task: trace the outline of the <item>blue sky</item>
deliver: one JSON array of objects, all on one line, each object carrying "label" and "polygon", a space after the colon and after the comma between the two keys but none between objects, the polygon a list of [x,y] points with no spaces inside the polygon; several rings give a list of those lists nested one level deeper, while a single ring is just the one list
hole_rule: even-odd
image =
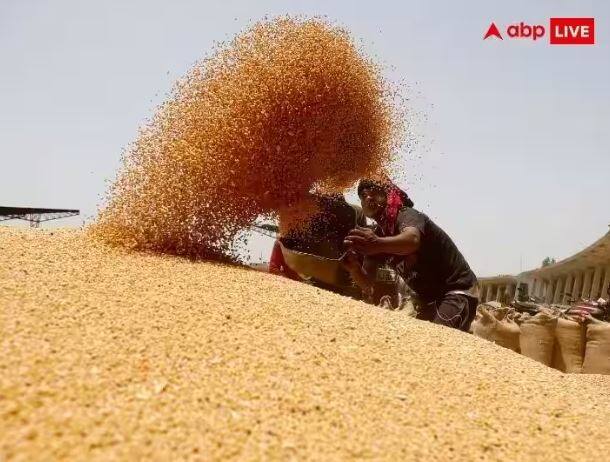
[{"label": "blue sky", "polygon": [[[420,143],[404,160],[409,192],[419,209],[427,213],[452,236],[479,276],[513,272],[538,266],[545,256],[567,257],[606,233],[610,219],[610,7],[607,1],[390,1],[255,1],[88,1],[0,0],[0,152],[1,160],[0,205],[80,208],[86,218],[93,216],[107,183],[117,169],[121,152],[136,136],[138,127],[152,114],[174,82],[210,50],[214,41],[227,39],[262,17],[283,14],[324,15],[349,29],[369,53],[388,66],[387,77],[408,82],[413,112],[408,125]],[[596,23],[596,46],[550,47],[547,36],[541,40],[481,40],[492,20],[502,29],[515,21],[547,25],[550,16],[594,16]],[[256,238],[251,245],[253,258],[267,257],[271,243],[265,238]],[[82,217],[56,223],[77,227]]]}]

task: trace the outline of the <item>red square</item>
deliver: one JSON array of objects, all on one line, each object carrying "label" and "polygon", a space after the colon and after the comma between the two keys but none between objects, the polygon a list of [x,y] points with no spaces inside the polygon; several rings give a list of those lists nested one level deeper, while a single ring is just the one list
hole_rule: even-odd
[{"label": "red square", "polygon": [[550,18],[550,44],[563,45],[590,45],[595,43],[594,36],[594,18]]}]

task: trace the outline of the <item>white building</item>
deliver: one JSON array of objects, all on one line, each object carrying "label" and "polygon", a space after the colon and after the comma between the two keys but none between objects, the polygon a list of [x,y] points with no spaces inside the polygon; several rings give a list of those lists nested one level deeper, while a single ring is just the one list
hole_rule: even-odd
[{"label": "white building", "polygon": [[547,303],[566,303],[570,299],[591,299],[595,300],[601,297],[606,298],[610,280],[610,231],[593,244],[579,252],[567,258],[548,266],[524,272],[516,276],[504,275],[479,279],[479,293],[481,301],[500,301],[505,303],[514,298],[519,286],[529,294],[540,298]]}]

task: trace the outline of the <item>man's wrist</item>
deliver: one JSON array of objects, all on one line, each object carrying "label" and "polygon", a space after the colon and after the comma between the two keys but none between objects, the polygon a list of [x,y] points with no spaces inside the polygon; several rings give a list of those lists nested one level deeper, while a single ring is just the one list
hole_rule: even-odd
[{"label": "man's wrist", "polygon": [[371,247],[371,254],[375,254],[384,253],[384,249],[386,242],[384,237],[377,237],[373,243]]}]

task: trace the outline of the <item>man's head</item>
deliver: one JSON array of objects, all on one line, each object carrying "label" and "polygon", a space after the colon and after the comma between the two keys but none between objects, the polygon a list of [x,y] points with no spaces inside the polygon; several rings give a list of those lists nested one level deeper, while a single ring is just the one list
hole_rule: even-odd
[{"label": "man's head", "polygon": [[377,221],[384,213],[388,205],[388,199],[390,196],[390,201],[397,207],[403,206],[412,207],[413,203],[406,193],[393,184],[390,180],[380,180],[363,179],[359,182],[357,190],[365,216],[373,219]]},{"label": "man's head", "polygon": [[358,195],[360,199],[364,215],[369,218],[374,219],[378,219],[385,209],[387,205],[387,189],[382,184],[371,180],[364,179],[359,182],[358,189]]}]

